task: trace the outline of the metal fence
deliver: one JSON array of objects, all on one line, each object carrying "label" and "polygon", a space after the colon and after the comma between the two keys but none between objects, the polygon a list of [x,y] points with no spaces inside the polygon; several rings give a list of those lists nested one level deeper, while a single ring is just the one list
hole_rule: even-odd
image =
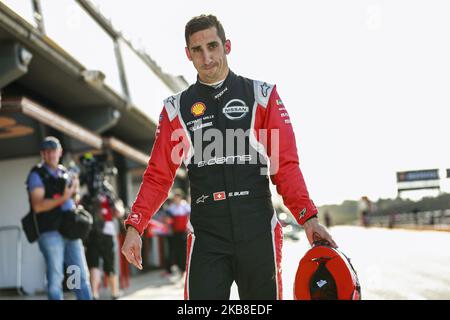
[{"label": "metal fence", "polygon": [[[0,289],[16,289],[19,294],[22,294],[22,231],[20,227],[16,226],[4,226],[0,228]],[[15,239],[15,241],[10,241],[11,237]]]},{"label": "metal fence", "polygon": [[418,212],[398,213],[392,213],[389,215],[374,215],[370,216],[370,222],[369,222],[371,226],[389,227],[401,227],[403,226],[416,227],[420,228],[423,227],[439,229],[450,229],[450,209],[443,210],[439,210]]}]

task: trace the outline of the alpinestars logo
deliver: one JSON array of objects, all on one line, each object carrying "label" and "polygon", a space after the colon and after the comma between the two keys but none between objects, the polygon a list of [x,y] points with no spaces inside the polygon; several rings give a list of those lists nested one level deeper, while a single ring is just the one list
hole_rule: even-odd
[{"label": "alpinestars logo", "polygon": [[306,213],[306,208],[304,208],[300,213],[299,216],[301,220],[305,215]]},{"label": "alpinestars logo", "polygon": [[198,199],[197,197],[196,204],[202,203],[205,203],[205,200],[210,196],[206,195],[204,195],[200,196]]},{"label": "alpinestars logo", "polygon": [[175,102],[176,98],[173,96],[172,96],[167,99],[170,104],[175,108]]},{"label": "alpinestars logo", "polygon": [[261,86],[261,93],[263,97],[267,97],[268,93],[268,91],[271,87],[268,84],[264,82]]}]

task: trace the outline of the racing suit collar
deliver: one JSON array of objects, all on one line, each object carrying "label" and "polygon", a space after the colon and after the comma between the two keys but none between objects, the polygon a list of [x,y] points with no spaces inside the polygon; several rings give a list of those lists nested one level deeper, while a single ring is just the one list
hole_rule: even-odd
[{"label": "racing suit collar", "polygon": [[198,76],[197,74],[197,79],[196,86],[198,89],[200,95],[207,95],[211,96],[214,100],[219,99],[222,95],[224,93],[231,90],[231,88],[232,84],[237,76],[229,68],[229,70],[228,74],[223,83],[220,87],[216,88],[209,86],[211,85],[204,84],[200,81]]}]

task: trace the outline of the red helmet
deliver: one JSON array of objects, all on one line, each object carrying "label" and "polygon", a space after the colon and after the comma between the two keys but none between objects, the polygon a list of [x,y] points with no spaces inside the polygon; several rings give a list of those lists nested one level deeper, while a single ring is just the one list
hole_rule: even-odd
[{"label": "red helmet", "polygon": [[361,300],[361,291],[357,274],[350,261],[344,254],[336,249],[331,247],[328,242],[314,242],[313,247],[308,251],[300,261],[297,271],[294,286],[294,300]]}]

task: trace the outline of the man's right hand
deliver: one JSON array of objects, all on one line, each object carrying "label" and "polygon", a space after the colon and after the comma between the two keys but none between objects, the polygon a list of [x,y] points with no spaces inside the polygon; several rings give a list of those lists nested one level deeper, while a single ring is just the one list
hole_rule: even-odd
[{"label": "man's right hand", "polygon": [[141,270],[143,269],[142,264],[141,250],[142,248],[142,240],[137,230],[132,227],[128,227],[126,237],[121,251],[128,261],[128,262],[132,264]]},{"label": "man's right hand", "polygon": [[77,185],[74,183],[72,183],[72,185],[70,187],[66,185],[62,198],[63,202],[64,202],[71,198],[76,191],[77,189]]}]

